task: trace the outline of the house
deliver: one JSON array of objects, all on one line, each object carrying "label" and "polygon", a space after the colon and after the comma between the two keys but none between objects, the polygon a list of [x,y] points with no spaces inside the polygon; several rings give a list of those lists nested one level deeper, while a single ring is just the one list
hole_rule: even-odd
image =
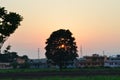
[{"label": "house", "polygon": [[48,67],[47,63],[47,59],[31,59],[29,60],[30,68],[47,68]]},{"label": "house", "polygon": [[24,59],[20,57],[18,57],[17,59],[16,57],[16,62],[19,64],[24,64],[25,63],[25,59]]},{"label": "house", "polygon": [[107,56],[101,56],[97,54],[93,54],[92,56],[84,56],[84,57],[79,59],[79,62],[77,63],[77,67],[100,67],[104,66],[104,62],[107,60]]},{"label": "house", "polygon": [[115,55],[117,56],[112,56],[108,58],[109,59],[105,61],[104,66],[105,67],[120,67],[120,55]]},{"label": "house", "polygon": [[11,63],[0,63],[0,69],[12,69],[13,67],[9,64]]},{"label": "house", "polygon": [[69,65],[68,63],[67,68],[77,68],[77,65],[78,59],[74,59],[73,61],[68,61]]}]

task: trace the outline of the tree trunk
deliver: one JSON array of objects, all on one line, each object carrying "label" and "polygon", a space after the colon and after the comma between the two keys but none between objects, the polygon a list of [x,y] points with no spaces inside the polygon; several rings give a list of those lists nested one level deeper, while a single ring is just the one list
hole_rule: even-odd
[{"label": "tree trunk", "polygon": [[1,35],[0,38],[0,52],[1,54],[1,49],[4,43],[8,38],[8,36],[5,36]]},{"label": "tree trunk", "polygon": [[60,63],[59,68],[61,72],[63,68],[62,62],[61,60]]}]

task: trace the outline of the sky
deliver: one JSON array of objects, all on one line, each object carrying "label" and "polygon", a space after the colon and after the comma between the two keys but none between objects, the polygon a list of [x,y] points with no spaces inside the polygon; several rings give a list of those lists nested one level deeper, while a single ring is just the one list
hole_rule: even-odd
[{"label": "sky", "polygon": [[0,5],[1,7],[5,7],[6,10],[13,12],[15,12],[23,16],[23,21],[21,22],[21,26],[13,33],[5,43],[2,49],[4,50],[6,46],[10,44],[12,47],[11,46],[11,51],[16,51],[20,55],[28,55],[29,58],[38,58],[38,47],[40,50],[40,58],[44,58],[45,56],[45,49],[44,49],[46,45],[45,43],[46,41],[49,37],[52,32],[61,29],[68,29],[73,33],[73,37],[75,37],[77,45],[78,54],[80,55],[80,47],[82,44],[82,48],[83,52],[82,56],[96,54],[104,55],[103,54],[103,50],[105,52],[104,54],[107,55],[113,55],[120,54],[120,0],[0,0]]}]

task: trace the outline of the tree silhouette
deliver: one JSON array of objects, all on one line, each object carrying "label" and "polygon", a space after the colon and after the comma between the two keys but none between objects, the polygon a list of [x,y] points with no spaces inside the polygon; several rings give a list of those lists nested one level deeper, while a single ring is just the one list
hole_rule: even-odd
[{"label": "tree silhouette", "polygon": [[21,22],[23,18],[18,14],[14,12],[7,12],[7,9],[6,11],[4,7],[0,7],[0,49],[1,51],[1,47],[2,47],[4,43],[13,32],[14,34],[14,32],[18,27],[20,24],[20,20]]},{"label": "tree silhouette", "polygon": [[46,52],[45,54],[48,59],[48,60],[52,60],[54,63],[60,67],[60,70],[64,67],[70,63],[68,62],[73,62],[74,59],[78,56],[77,52],[77,48],[76,44],[75,39],[76,38],[72,37],[72,33],[68,30],[60,29],[61,30],[54,31],[47,40],[46,42],[47,46],[45,47],[46,51]]}]

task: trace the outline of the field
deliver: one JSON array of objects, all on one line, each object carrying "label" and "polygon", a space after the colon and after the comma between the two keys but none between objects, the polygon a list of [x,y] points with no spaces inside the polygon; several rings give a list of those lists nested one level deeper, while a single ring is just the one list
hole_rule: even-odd
[{"label": "field", "polygon": [[[22,73],[27,72],[41,72],[45,71],[52,72],[52,71],[59,72],[59,69],[39,69],[35,68],[37,69],[0,69],[0,73],[15,73],[24,72]],[[120,71],[120,68],[111,68],[97,67],[90,67],[92,68],[88,68],[74,69],[64,69],[61,71],[87,71],[87,72],[91,71],[89,72],[94,71],[99,71],[97,70],[102,71],[107,71],[105,70],[110,71],[116,71],[114,72],[119,71]]]},{"label": "field", "polygon": [[39,78],[30,78],[32,79],[28,78],[12,78],[0,79],[1,80],[120,80],[120,76],[90,76],[84,77],[86,76],[82,77],[53,77]]},{"label": "field", "polygon": [[120,68],[84,68],[80,69],[65,69],[61,71],[60,71],[57,69],[10,69],[0,70],[0,80],[120,80]]}]

